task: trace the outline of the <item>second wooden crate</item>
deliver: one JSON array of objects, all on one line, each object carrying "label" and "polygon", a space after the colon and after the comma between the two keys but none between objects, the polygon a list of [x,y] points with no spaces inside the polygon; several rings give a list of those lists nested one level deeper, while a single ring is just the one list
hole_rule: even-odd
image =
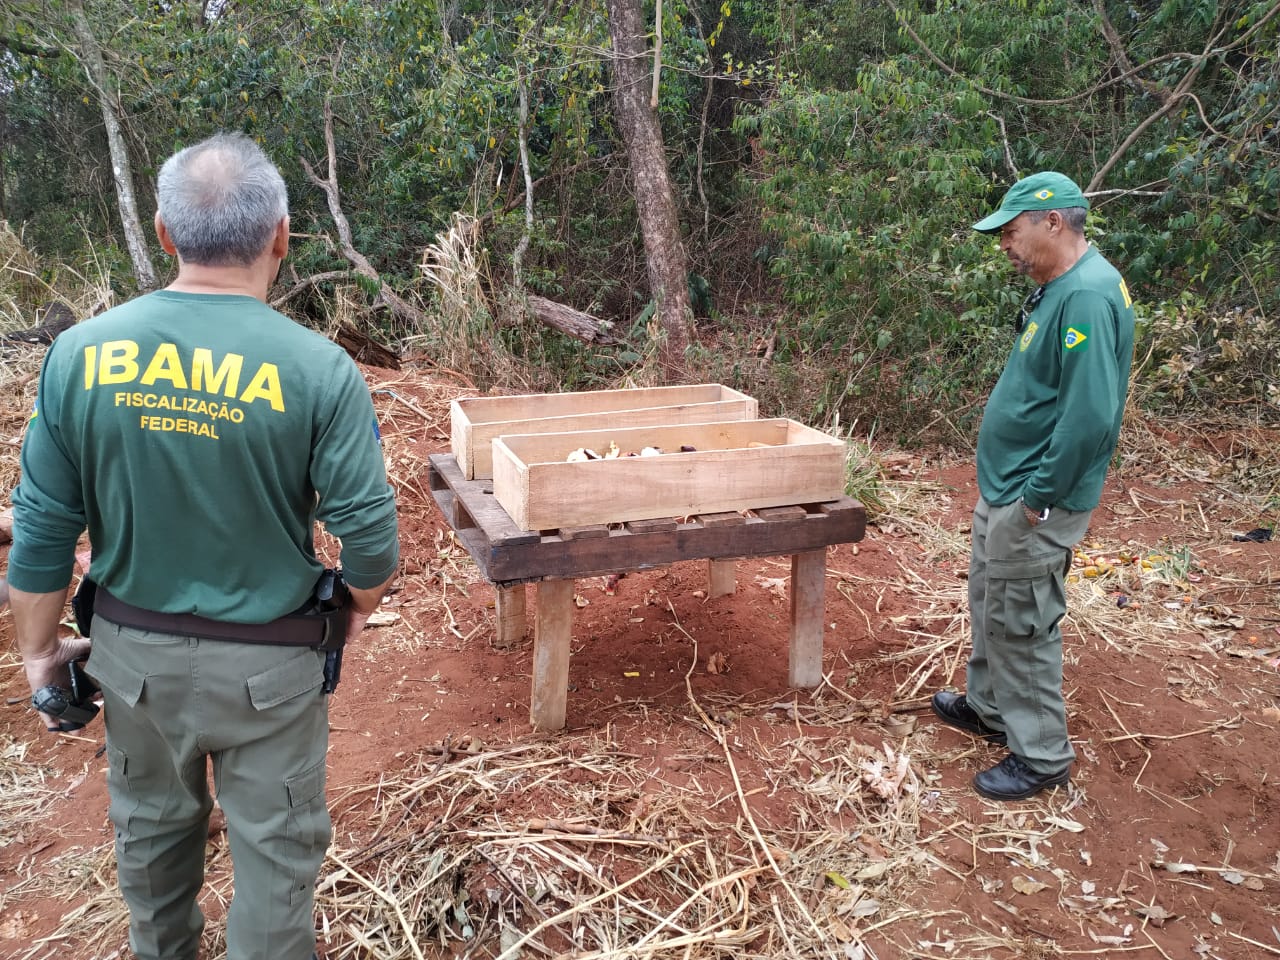
[{"label": "second wooden crate", "polygon": [[[683,516],[833,500],[844,493],[846,448],[843,441],[788,419],[766,419],[611,429],[568,433],[503,436],[493,442],[494,496],[517,525],[524,530],[549,530],[636,520]],[[604,454],[613,443],[622,455],[617,458],[570,462],[565,459],[580,447]],[[664,451],[656,456],[624,456],[649,446]]]}]

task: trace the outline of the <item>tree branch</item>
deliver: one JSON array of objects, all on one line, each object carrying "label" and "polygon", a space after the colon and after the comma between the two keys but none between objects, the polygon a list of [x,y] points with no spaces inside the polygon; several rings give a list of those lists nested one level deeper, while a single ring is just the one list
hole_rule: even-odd
[{"label": "tree branch", "polygon": [[58,58],[64,51],[55,47],[48,47],[41,45],[33,45],[6,35],[0,35],[0,49],[26,56],[45,58]]},{"label": "tree branch", "polygon": [[1233,50],[1242,44],[1280,11],[1280,1],[1275,5],[1248,30],[1231,43],[1223,47],[1209,49],[1199,54],[1184,52],[1173,52],[1156,57],[1097,84],[1084,91],[1063,98],[1049,99],[1028,98],[993,89],[978,83],[941,59],[918,34],[901,11],[892,0],[886,0],[904,29],[933,63],[945,72],[970,84],[975,90],[995,98],[1031,106],[1051,106],[1068,104],[1090,97],[1103,90],[1120,83],[1159,64],[1184,59],[1201,61]]},{"label": "tree branch", "polygon": [[1099,19],[1101,31],[1123,75],[1132,75],[1136,83],[1143,91],[1156,98],[1162,105],[1168,102],[1169,92],[1151,82],[1136,76],[1136,72],[1120,37],[1106,12],[1103,0],[1093,0],[1094,10]]},{"label": "tree branch", "polygon": [[340,270],[315,274],[297,282],[281,295],[271,300],[269,304],[272,308],[278,310],[280,306],[299,293],[329,281],[352,278],[352,271]]},{"label": "tree branch", "polygon": [[354,247],[349,223],[341,207],[337,170],[337,162],[334,132],[334,119],[331,102],[327,99],[324,105],[324,134],[328,165],[328,176],[322,179],[303,156],[300,161],[309,179],[326,194],[329,210],[338,233],[340,247],[345,257],[352,263],[357,273],[376,282],[378,286],[377,299],[386,305],[397,318],[411,325],[413,329],[420,330],[428,324],[424,313],[406,302],[391,290],[381,279],[378,273],[364,255]]},{"label": "tree branch", "polygon": [[662,31],[663,9],[662,0],[656,0],[655,8],[655,38],[653,76],[650,100],[650,110],[657,110],[658,105],[660,76],[662,64],[662,56],[663,35]]}]

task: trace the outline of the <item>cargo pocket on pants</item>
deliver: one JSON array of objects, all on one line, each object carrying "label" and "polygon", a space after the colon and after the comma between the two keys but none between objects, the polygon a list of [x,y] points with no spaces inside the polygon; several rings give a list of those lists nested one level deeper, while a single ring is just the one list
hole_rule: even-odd
[{"label": "cargo pocket on pants", "polygon": [[132,835],[130,828],[133,816],[140,806],[133,792],[129,787],[129,758],[124,751],[108,743],[105,748],[108,761],[107,783],[108,787],[109,818],[114,827],[118,855],[124,855],[124,849]]},{"label": "cargo pocket on pants", "polygon": [[256,710],[265,711],[309,692],[317,692],[323,681],[323,656],[310,648],[300,648],[296,655],[247,679],[248,690],[251,703]]},{"label": "cargo pocket on pants", "polygon": [[286,836],[287,861],[295,865],[290,892],[290,904],[296,904],[313,894],[315,879],[331,838],[331,825],[324,792],[326,776],[325,760],[292,777],[284,781],[290,807]]},{"label": "cargo pocket on pants", "polygon": [[91,646],[89,659],[85,666],[86,673],[100,686],[132,708],[138,704],[142,697],[146,679],[145,674],[118,657],[111,647],[107,634],[119,635],[119,628],[99,618],[99,635]]}]

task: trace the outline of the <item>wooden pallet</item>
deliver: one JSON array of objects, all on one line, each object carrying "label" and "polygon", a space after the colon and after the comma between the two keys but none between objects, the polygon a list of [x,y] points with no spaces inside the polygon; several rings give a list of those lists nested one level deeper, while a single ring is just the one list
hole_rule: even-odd
[{"label": "wooden pallet", "polygon": [[493,497],[491,480],[466,480],[453,455],[430,456],[430,491],[448,522],[483,574],[497,589],[498,644],[509,645],[526,634],[524,584],[536,582],[538,591],[530,720],[537,729],[556,730],[564,728],[575,579],[654,568],[685,560],[707,559],[710,597],[735,590],[734,559],[747,557],[791,555],[791,638],[789,682],[796,687],[815,687],[821,680],[827,546],[861,540],[865,531],[865,510],[858,501],[845,497],[822,503],[765,508],[744,514],[732,512],[545,531],[521,531]]}]

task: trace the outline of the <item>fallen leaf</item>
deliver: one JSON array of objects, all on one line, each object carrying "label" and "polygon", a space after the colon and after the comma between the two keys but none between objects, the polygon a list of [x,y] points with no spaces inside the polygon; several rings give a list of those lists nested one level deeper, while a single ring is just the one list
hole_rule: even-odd
[{"label": "fallen leaf", "polygon": [[1166,921],[1173,919],[1173,915],[1167,912],[1163,907],[1158,904],[1153,904],[1136,908],[1134,912],[1138,915],[1144,917],[1154,926],[1158,928],[1163,927]]},{"label": "fallen leaf", "polygon": [[[1254,891],[1261,891],[1265,888],[1262,880],[1256,877],[1247,877],[1244,882],[1244,886],[1248,889]],[[1280,940],[1280,936],[1276,939]]]},{"label": "fallen leaf", "polygon": [[1106,945],[1120,946],[1130,942],[1130,938],[1121,936],[1107,935],[1100,936],[1095,934],[1089,930],[1089,936],[1094,942]]},{"label": "fallen leaf", "polygon": [[914,731],[916,724],[916,717],[908,715],[899,717],[890,717],[885,720],[883,724],[885,730],[890,736],[899,737],[907,736]]},{"label": "fallen leaf", "polygon": [[787,599],[787,582],[785,578],[776,578],[756,577],[756,584],[773,595],[775,600],[780,601]]},{"label": "fallen leaf", "polygon": [[880,910],[880,902],[871,898],[859,899],[851,911],[851,915],[856,918],[866,918],[874,915]]},{"label": "fallen leaf", "polygon": [[836,886],[846,890],[851,889],[852,885],[844,876],[837,872],[833,871],[825,872],[825,877]]},{"label": "fallen leaf", "polygon": [[1015,890],[1024,895],[1031,895],[1048,888],[1047,884],[1019,875],[1013,877],[1011,883]]},{"label": "fallen leaf", "polygon": [[1082,833],[1086,829],[1083,825],[1075,821],[1065,818],[1050,815],[1045,818],[1045,822],[1073,833]]},{"label": "fallen leaf", "polygon": [[828,922],[828,929],[832,936],[838,941],[842,943],[848,943],[854,939],[854,932],[838,918],[831,918]]},{"label": "fallen leaf", "polygon": [[717,652],[709,657],[706,668],[707,672],[714,674],[720,674],[729,672],[729,664],[727,656],[721,652]]},{"label": "fallen leaf", "polygon": [[855,874],[855,879],[862,880],[871,880],[876,879],[885,874],[888,870],[890,865],[888,860],[870,863]]}]

